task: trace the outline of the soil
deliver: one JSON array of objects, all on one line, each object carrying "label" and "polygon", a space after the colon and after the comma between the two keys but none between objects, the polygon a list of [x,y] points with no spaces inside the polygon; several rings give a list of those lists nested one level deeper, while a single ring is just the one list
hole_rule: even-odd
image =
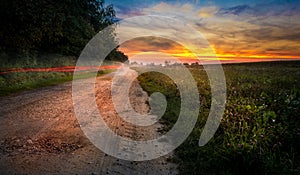
[{"label": "soil", "polygon": [[[79,125],[74,113],[72,97],[72,83],[68,82],[59,85],[47,87],[20,93],[0,98],[0,174],[177,174],[176,165],[167,161],[172,156],[171,154],[154,160],[139,162],[120,160],[111,156],[106,154],[96,147],[86,138]],[[123,121],[117,114],[112,103],[110,92],[112,80],[114,73],[111,73],[97,78],[95,89],[97,102],[100,113],[104,120],[113,131],[121,136],[130,138],[136,140],[143,140],[157,137],[159,134],[158,130],[164,127],[158,123],[147,127],[139,127]],[[147,93],[142,90],[137,80],[135,80],[130,89],[130,101],[132,106],[138,113],[145,114],[149,112],[148,99]],[[87,93],[82,95],[91,95]]]}]

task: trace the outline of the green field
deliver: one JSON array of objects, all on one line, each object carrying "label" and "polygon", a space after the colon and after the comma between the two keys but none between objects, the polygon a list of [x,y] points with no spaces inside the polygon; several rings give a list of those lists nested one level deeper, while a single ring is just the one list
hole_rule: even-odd
[{"label": "green field", "polygon": [[[191,134],[188,138],[180,147],[175,150],[175,158],[171,159],[179,164],[179,171],[183,174],[300,174],[300,168],[300,62],[286,62],[250,63],[223,65],[226,78],[227,88],[227,99],[226,108],[220,125],[212,140],[202,148],[198,146],[200,135],[209,113],[211,100],[210,87],[206,73],[202,66],[187,66],[196,80],[200,95],[201,108],[196,126]],[[180,110],[180,96],[175,84],[171,79],[162,74],[151,72],[139,75],[139,80],[143,88],[150,94],[154,92],[161,92],[165,94],[168,102],[167,110],[164,115],[161,121],[167,126],[162,132],[168,131],[176,121]],[[171,67],[167,69],[175,69]]]}]

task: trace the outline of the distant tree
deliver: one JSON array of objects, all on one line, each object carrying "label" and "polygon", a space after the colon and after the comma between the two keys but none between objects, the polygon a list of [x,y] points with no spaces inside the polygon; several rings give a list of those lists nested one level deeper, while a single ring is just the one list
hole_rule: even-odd
[{"label": "distant tree", "polygon": [[130,65],[135,65],[139,64],[135,61],[130,63],[132,64]]},{"label": "distant tree", "polygon": [[188,67],[190,65],[187,63],[183,63],[184,66]]},{"label": "distant tree", "polygon": [[170,64],[170,61],[165,60],[164,65],[167,66]]},{"label": "distant tree", "polygon": [[193,67],[197,67],[200,66],[198,62],[194,62],[190,65]]},{"label": "distant tree", "polygon": [[106,60],[115,61],[119,61],[124,62],[128,60],[128,56],[126,55],[122,52],[118,50],[118,47],[116,48],[112,51],[111,52],[106,58]]},{"label": "distant tree", "polygon": [[175,62],[171,65],[176,67],[178,66],[181,66],[183,64],[176,62]]}]

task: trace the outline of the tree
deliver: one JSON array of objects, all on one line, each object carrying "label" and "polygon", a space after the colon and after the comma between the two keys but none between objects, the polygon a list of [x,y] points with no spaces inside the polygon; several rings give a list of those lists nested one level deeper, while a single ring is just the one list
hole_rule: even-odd
[{"label": "tree", "polygon": [[118,47],[114,49],[106,58],[106,60],[114,61],[118,61],[125,62],[128,60],[128,56],[126,55],[122,52],[118,50]]},{"label": "tree", "polygon": [[[11,51],[15,52],[36,50],[34,51],[61,53],[61,54],[78,56],[89,40],[98,32],[107,26],[113,24],[116,16],[115,11],[112,5],[105,6],[104,0],[65,0],[61,1],[51,0],[0,0],[0,20],[2,24],[0,26],[0,49],[3,51]],[[113,33],[109,39],[116,43]],[[116,48],[113,54],[119,54]]]}]

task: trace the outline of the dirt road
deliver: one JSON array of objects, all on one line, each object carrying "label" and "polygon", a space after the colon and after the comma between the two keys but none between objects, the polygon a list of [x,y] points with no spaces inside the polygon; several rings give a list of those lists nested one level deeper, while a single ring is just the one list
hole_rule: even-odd
[{"label": "dirt road", "polygon": [[[72,97],[72,82],[62,84],[58,85],[25,92],[5,97],[0,98],[0,174],[177,174],[176,165],[166,161],[170,155],[153,160],[141,162],[133,162],[120,160],[105,154],[93,145],[84,135],[77,121],[74,113]],[[110,94],[111,83],[114,72],[97,78],[95,89],[97,102],[99,109],[103,118],[111,129],[116,133],[122,136],[137,140],[149,139],[155,137],[159,134],[157,131],[162,125],[156,124],[150,127],[138,127],[127,123],[120,119],[114,110]],[[130,92],[130,101],[134,109],[138,112],[144,114],[150,110],[147,104],[148,97],[136,80],[132,86]],[[81,96],[91,95],[87,93]]]}]

